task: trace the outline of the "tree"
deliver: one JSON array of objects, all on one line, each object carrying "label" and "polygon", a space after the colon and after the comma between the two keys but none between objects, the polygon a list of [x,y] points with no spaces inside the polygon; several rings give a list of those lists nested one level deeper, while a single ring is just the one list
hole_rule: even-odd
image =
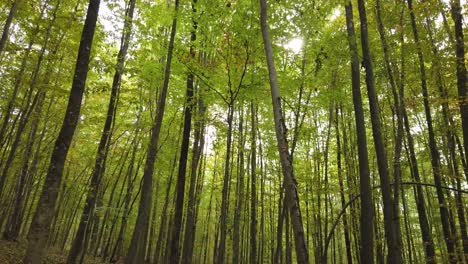
[{"label": "tree", "polygon": [[92,173],[90,187],[87,194],[85,206],[82,213],[78,230],[67,260],[68,263],[76,263],[79,256],[83,249],[83,245],[86,233],[89,233],[90,228],[88,224],[91,220],[93,213],[102,179],[105,169],[104,163],[107,158],[108,150],[112,135],[112,127],[116,113],[119,90],[124,69],[124,65],[129,45],[132,29],[133,17],[136,0],[130,0],[126,12],[121,41],[121,46],[117,58],[115,70],[107,112],[106,118],[101,137],[98,148],[94,167]]},{"label": "tree", "polygon": [[133,233],[130,247],[126,263],[142,263],[145,259],[147,240],[152,203],[153,177],[154,167],[158,150],[158,146],[160,133],[165,110],[166,100],[171,71],[171,64],[177,25],[177,13],[179,4],[179,0],[175,0],[175,11],[176,15],[173,19],[168,49],[167,52],[166,64],[164,72],[164,80],[160,92],[157,105],[156,114],[151,131],[150,141],[148,145],[147,155],[144,168],[143,181],[142,190],[138,210],[138,216]]},{"label": "tree", "polygon": [[41,193],[28,236],[28,248],[24,260],[25,263],[41,263],[45,254],[46,243],[49,235],[50,226],[62,178],[65,160],[77,125],[80,113],[81,103],[85,87],[89,64],[92,45],[99,10],[100,0],[90,0],[80,43],[73,81],[66,112],[59,135],[55,142],[54,149],[51,158],[43,189]]},{"label": "tree", "polygon": [[279,93],[279,89],[277,81],[277,75],[273,55],[273,51],[268,28],[267,19],[267,5],[266,0],[260,0],[260,22],[266,56],[267,60],[270,84],[274,118],[275,132],[277,141],[277,145],[284,179],[286,196],[286,203],[288,207],[294,233],[297,262],[300,263],[309,263],[309,259],[307,247],[304,235],[301,213],[299,205],[299,199],[297,191],[296,184],[293,174],[293,169],[286,136],[286,126],[281,107],[281,98]]},{"label": "tree", "polygon": [[360,197],[361,203],[360,226],[361,241],[360,248],[360,259],[362,263],[374,263],[374,256],[373,251],[365,249],[373,248],[373,232],[374,212],[372,204],[372,192],[370,183],[369,162],[367,148],[367,144],[362,100],[360,88],[359,60],[354,26],[353,11],[351,1],[348,1],[345,6],[346,14],[346,23],[347,27],[349,48],[351,52],[351,66],[352,88],[354,111],[356,126],[356,130],[358,149],[359,165]]},{"label": "tree", "polygon": [[20,5],[21,0],[14,0],[14,2],[12,4],[6,20],[4,25],[2,34],[0,40],[0,56],[1,56],[8,39],[9,35],[10,26],[11,26],[13,19],[16,14],[18,7],[19,3]]},{"label": "tree", "polygon": [[386,152],[381,134],[380,113],[377,96],[375,89],[375,84],[374,75],[368,36],[367,19],[364,0],[358,0],[358,8],[360,16],[361,42],[363,57],[363,65],[366,71],[366,85],[368,94],[371,118],[373,136],[375,149],[376,153],[384,207],[384,216],[385,236],[387,241],[388,249],[387,261],[390,263],[402,263],[401,253],[401,249],[398,243],[399,240],[397,236],[401,232],[397,231],[394,221],[394,207],[392,197]]}]

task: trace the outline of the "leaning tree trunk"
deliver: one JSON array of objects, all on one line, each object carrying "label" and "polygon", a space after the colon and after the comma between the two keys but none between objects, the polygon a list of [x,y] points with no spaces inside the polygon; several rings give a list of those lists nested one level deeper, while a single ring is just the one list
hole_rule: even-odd
[{"label": "leaning tree trunk", "polygon": [[12,23],[13,19],[16,14],[18,7],[19,3],[20,5],[21,0],[15,0],[12,5],[4,25],[2,35],[0,39],[0,59],[5,45],[6,45],[9,33],[9,30]]},{"label": "leaning tree trunk", "polygon": [[[126,263],[138,264],[144,262],[146,249],[148,232],[150,217],[150,213],[152,206],[152,200],[153,178],[154,166],[156,159],[158,148],[159,137],[163,120],[171,70],[171,66],[177,23],[177,15],[176,15],[173,20],[165,69],[163,85],[159,95],[155,119],[151,131],[151,137],[148,147],[148,151],[143,174],[143,183],[139,205],[137,219],[133,233]],[[175,12],[177,13],[179,4],[179,0],[175,0]]]},{"label": "leaning tree trunk", "polygon": [[463,21],[463,16],[461,12],[461,6],[459,0],[451,0],[451,8],[452,18],[454,22],[455,35],[456,39],[455,43],[456,51],[456,61],[457,83],[460,110],[463,134],[463,139],[465,154],[465,160],[468,160],[468,110],[467,89],[466,85],[467,83],[467,72],[465,64],[465,51],[464,44]]},{"label": "leaning tree trunk", "polygon": [[360,76],[359,61],[353,17],[353,10],[351,1],[348,1],[345,7],[346,11],[346,18],[349,46],[351,53],[351,67],[352,87],[353,101],[355,116],[359,163],[359,171],[361,202],[360,229],[361,234],[360,257],[360,262],[364,264],[374,263],[373,244],[373,227],[374,217],[372,197],[372,191],[370,183],[370,179],[369,164],[367,148],[366,132],[364,118],[363,106],[360,88]]},{"label": "leaning tree trunk", "polygon": [[92,44],[99,10],[100,0],[90,0],[80,43],[75,71],[72,86],[66,111],[62,126],[54,146],[48,171],[44,184],[32,222],[28,236],[29,244],[23,261],[27,264],[32,263],[41,263],[44,257],[51,223],[54,214],[54,210],[62,178],[66,157],[78,122],[88,69]]},{"label": "leaning tree trunk", "polygon": [[[414,140],[410,132],[410,127],[407,113],[405,105],[404,93],[405,85],[404,87],[405,71],[405,55],[402,48],[401,57],[401,65],[400,76],[399,93],[401,113],[403,120],[409,157],[409,163],[412,176],[417,183],[421,182],[417,159],[414,147]],[[435,263],[435,253],[434,244],[429,224],[424,199],[424,194],[421,186],[417,184],[414,188],[415,200],[418,213],[418,219],[420,227],[421,237],[423,242],[426,259],[426,263]],[[402,32],[400,38],[400,42],[403,48],[404,46],[404,36]]]},{"label": "leaning tree trunk", "polygon": [[281,101],[277,79],[277,75],[274,60],[273,51],[267,21],[267,5],[266,0],[260,0],[260,20],[262,33],[268,68],[272,100],[274,119],[275,130],[279,155],[284,179],[285,187],[286,204],[290,212],[290,217],[293,228],[295,243],[297,263],[309,263],[309,258],[308,251],[304,235],[304,232],[296,184],[294,177],[292,164],[288,146],[285,123],[281,107]]},{"label": "leaning tree trunk", "polygon": [[[177,177],[175,195],[175,203],[174,222],[173,224],[170,245],[170,252],[169,261],[172,263],[179,263],[179,243],[182,227],[182,223],[185,191],[186,175],[187,161],[189,148],[192,116],[194,87],[194,76],[192,72],[187,75],[186,92],[186,97],[183,127],[183,131],[179,161],[178,173]],[[195,31],[196,29],[196,23],[191,33],[191,42],[193,43],[196,39]],[[195,58],[195,51],[193,45],[190,48],[190,54],[191,58]],[[194,175],[190,176],[194,178]]]},{"label": "leaning tree trunk", "polygon": [[79,255],[83,252],[84,239],[88,224],[91,220],[96,202],[96,198],[103,174],[104,174],[104,164],[107,157],[107,151],[112,135],[111,128],[114,121],[117,104],[119,90],[121,83],[125,60],[129,45],[132,27],[132,22],[135,5],[136,0],[130,0],[129,6],[125,14],[125,19],[122,36],[122,45],[117,56],[116,70],[114,76],[111,91],[111,95],[109,101],[106,118],[97,152],[94,168],[93,169],[91,181],[82,215],[81,216],[76,236],[73,242],[66,262],[72,264],[77,262]]},{"label": "leaning tree trunk", "polygon": [[416,45],[420,71],[421,87],[423,98],[424,108],[429,137],[429,144],[431,159],[432,170],[437,193],[439,208],[443,231],[444,239],[446,243],[450,263],[456,263],[455,248],[449,221],[449,213],[442,188],[441,189],[442,184],[440,163],[440,159],[438,149],[437,150],[435,135],[432,122],[432,116],[430,111],[428,90],[427,89],[427,82],[424,61],[421,45],[419,40],[419,36],[417,28],[415,15],[413,9],[412,0],[407,0],[410,15],[414,41]]},{"label": "leaning tree trunk", "polygon": [[401,253],[401,249],[398,241],[397,234],[401,234],[396,229],[394,221],[394,210],[388,165],[385,148],[381,132],[380,113],[377,96],[375,89],[375,84],[374,75],[368,36],[367,19],[364,0],[358,0],[358,8],[360,16],[361,39],[361,43],[363,55],[363,66],[365,67],[366,75],[366,83],[368,94],[374,144],[377,158],[378,171],[380,179],[383,203],[384,227],[388,250],[387,261],[389,263],[402,263]]},{"label": "leaning tree trunk", "polygon": [[186,218],[183,249],[182,259],[182,263],[190,264],[193,260],[193,252],[196,230],[196,215],[197,197],[201,194],[196,191],[197,170],[203,152],[204,142],[204,117],[205,107],[201,98],[200,99],[201,93],[199,93],[197,98],[198,102],[197,118],[195,124],[195,134],[192,152],[192,158],[190,172],[190,178],[189,195],[186,213]]}]

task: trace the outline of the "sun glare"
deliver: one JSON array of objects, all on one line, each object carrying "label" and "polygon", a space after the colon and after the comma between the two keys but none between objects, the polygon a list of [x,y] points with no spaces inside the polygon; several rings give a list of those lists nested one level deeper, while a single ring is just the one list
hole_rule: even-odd
[{"label": "sun glare", "polygon": [[285,45],[286,48],[290,50],[294,53],[297,54],[301,51],[303,43],[303,40],[300,38],[295,38],[291,40]]}]

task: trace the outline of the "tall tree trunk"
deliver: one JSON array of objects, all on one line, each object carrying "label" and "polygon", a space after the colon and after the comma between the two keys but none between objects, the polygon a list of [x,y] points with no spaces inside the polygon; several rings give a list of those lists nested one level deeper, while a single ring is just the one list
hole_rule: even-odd
[{"label": "tall tree trunk", "polygon": [[234,109],[232,99],[228,107],[227,119],[228,127],[226,143],[226,157],[224,169],[222,196],[221,207],[220,224],[219,239],[220,239],[217,253],[216,258],[216,263],[220,264],[224,263],[225,248],[227,232],[227,226],[228,210],[229,206],[228,202],[229,198],[228,192],[228,188],[230,176],[231,149],[232,141],[232,137],[233,115]]},{"label": "tall tree trunk", "polygon": [[50,226],[62,178],[65,160],[79,119],[81,104],[87,76],[91,49],[99,10],[100,0],[90,0],[80,43],[73,81],[69,99],[61,130],[55,143],[51,158],[49,167],[42,190],[28,236],[29,242],[25,257],[23,261],[27,264],[33,263],[41,263],[45,254],[46,243],[49,235]]},{"label": "tall tree trunk", "polygon": [[[10,117],[13,113],[13,109],[23,80],[23,75],[26,69],[27,64],[29,56],[34,44],[35,44],[35,40],[40,29],[39,22],[44,16],[46,8],[46,4],[42,4],[40,8],[40,15],[38,19],[37,24],[34,28],[31,35],[27,48],[26,48],[18,71],[15,76],[15,78],[13,90],[6,107],[5,108],[4,113],[2,113],[2,123],[0,127],[0,148],[1,150],[6,143],[7,145],[8,137],[8,124],[11,122]],[[6,177],[1,176],[0,179],[0,199],[2,195],[5,187]],[[4,160],[0,160],[0,167],[7,167],[3,165]],[[14,120],[12,125],[11,132],[12,132],[15,124],[17,124]],[[5,151],[9,148],[5,147],[3,151]],[[22,114],[17,116],[18,119]],[[45,47],[43,46],[41,50]]]},{"label": "tall tree trunk", "polygon": [[14,0],[14,1],[11,7],[4,25],[2,35],[0,39],[0,58],[2,57],[2,53],[6,45],[9,34],[9,30],[12,23],[13,19],[16,14],[18,7],[18,6],[21,2],[21,0]]},{"label": "tall tree trunk", "polygon": [[309,263],[309,258],[308,251],[304,235],[304,232],[296,184],[293,173],[293,169],[287,140],[285,121],[283,115],[281,107],[281,101],[277,79],[277,75],[274,60],[273,51],[267,21],[267,5],[266,0],[260,0],[260,20],[262,33],[268,68],[274,117],[275,131],[277,140],[277,144],[283,176],[284,176],[286,204],[288,207],[294,234],[296,252],[297,264]]},{"label": "tall tree trunk", "polygon": [[[339,125],[339,107],[336,107],[335,127],[337,151],[337,171],[339,183],[340,191],[340,197],[342,209],[346,205],[344,187],[342,172],[341,144]],[[346,250],[347,263],[352,264],[353,262],[352,256],[351,241],[349,231],[350,230],[347,218],[347,214],[343,214],[342,219],[343,225]]]},{"label": "tall tree trunk", "polygon": [[125,18],[121,40],[121,46],[117,58],[111,91],[105,123],[102,132],[97,152],[90,185],[87,195],[76,236],[73,242],[67,259],[67,263],[72,264],[77,263],[78,258],[83,250],[83,242],[87,227],[91,220],[95,205],[98,192],[105,169],[104,164],[107,157],[107,151],[112,137],[112,133],[111,129],[114,121],[117,108],[117,104],[126,55],[128,50],[132,28],[133,17],[136,0],[130,0],[128,8],[125,13]]},{"label": "tall tree trunk", "polygon": [[[179,263],[180,252],[179,251],[179,243],[182,227],[183,212],[184,202],[187,165],[191,127],[192,111],[194,103],[193,104],[194,86],[194,76],[192,72],[187,75],[186,92],[186,96],[183,131],[180,154],[179,160],[178,175],[176,183],[176,189],[175,194],[176,198],[174,222],[170,244],[171,249],[169,259],[170,263]],[[189,52],[192,59],[195,57],[195,50],[193,44],[196,39],[196,34],[197,24],[192,17],[193,25],[190,39],[191,43]],[[196,12],[195,4],[197,0],[193,0],[192,5],[192,12]],[[196,175],[191,175],[192,179]]]},{"label": "tall tree trunk", "polygon": [[[391,64],[388,45],[384,27],[381,14],[381,0],[376,0],[376,15],[378,26],[378,30],[384,54],[384,60],[388,78],[390,84],[394,102],[394,108],[396,113],[397,125],[397,130],[394,139],[393,173],[394,174],[393,203],[393,225],[397,248],[399,251],[399,261],[402,262],[402,243],[400,222],[399,197],[399,193],[401,177],[401,166],[400,162],[404,132],[402,117],[402,109],[400,104],[395,80],[393,71]],[[403,29],[403,17],[404,9],[403,7],[400,16],[400,25]]]},{"label": "tall tree trunk", "polygon": [[449,213],[443,191],[441,187],[442,185],[440,162],[439,152],[436,145],[436,141],[432,121],[432,116],[430,110],[425,67],[421,45],[419,39],[419,34],[417,29],[416,20],[412,4],[412,0],[407,0],[410,15],[414,41],[417,47],[417,51],[419,63],[421,83],[421,89],[423,97],[425,116],[428,129],[429,139],[429,144],[431,159],[432,171],[436,187],[440,213],[442,223],[443,233],[447,248],[450,263],[456,263],[455,250],[455,245],[450,228],[449,217]]},{"label": "tall tree trunk", "polygon": [[[461,158],[467,160],[468,160],[468,102],[466,97],[467,95],[467,72],[465,62],[465,49],[464,44],[463,21],[462,8],[459,0],[451,0],[451,8],[452,18],[454,22],[455,35],[456,39],[455,43],[456,51],[457,86],[458,90],[459,104],[460,109],[463,135],[464,152],[466,156]],[[464,218],[462,203],[460,194],[457,195],[458,203],[458,207],[460,219],[460,227],[463,239],[463,247],[466,261],[468,262],[468,240],[466,237],[466,227],[463,222]],[[464,176],[468,179],[468,173]],[[458,183],[459,179],[457,179]]]},{"label": "tall tree trunk", "polygon": [[351,66],[352,88],[354,111],[356,125],[359,165],[359,171],[361,202],[360,229],[361,234],[360,257],[360,262],[364,264],[374,263],[373,244],[373,231],[374,215],[372,197],[372,191],[370,181],[369,162],[367,148],[366,131],[365,127],[363,107],[360,86],[360,74],[358,52],[353,17],[353,10],[351,1],[348,1],[345,7],[346,11],[346,20],[349,45],[351,52]]},{"label": "tall tree trunk", "polygon": [[251,140],[250,144],[251,152],[251,190],[250,199],[251,197],[250,206],[250,260],[249,264],[257,264],[257,194],[256,179],[257,175],[256,172],[257,166],[256,143],[256,122],[255,117],[256,115],[255,106],[252,101],[250,105],[251,111]]},{"label": "tall tree trunk", "polygon": [[178,176],[176,184],[175,197],[176,202],[175,205],[174,222],[172,228],[172,232],[170,244],[170,252],[169,261],[172,263],[179,263],[179,243],[182,226],[183,211],[185,191],[186,171],[190,136],[193,99],[193,74],[189,74],[187,78],[187,86],[185,108],[183,127],[183,132],[181,146],[181,152],[179,158]]},{"label": "tall tree trunk", "polygon": [[386,154],[386,152],[381,132],[380,113],[377,96],[375,89],[375,84],[372,60],[369,44],[367,24],[367,18],[364,0],[358,0],[358,8],[360,16],[361,42],[363,57],[363,65],[366,71],[366,83],[368,94],[374,144],[377,158],[378,171],[380,178],[381,187],[383,202],[383,209],[385,236],[387,243],[388,250],[387,261],[389,263],[402,263],[401,250],[397,236],[400,232],[396,230],[394,219],[394,207],[392,197],[392,192],[390,184],[390,179]]},{"label": "tall tree trunk", "polygon": [[241,257],[240,250],[240,242],[241,236],[240,232],[241,224],[241,220],[242,204],[245,199],[244,194],[244,175],[245,171],[244,166],[244,148],[245,146],[243,122],[244,108],[243,102],[241,102],[239,108],[239,114],[238,131],[239,135],[238,150],[238,171],[236,184],[235,205],[234,213],[233,230],[233,255],[232,263],[239,263],[240,257]]},{"label": "tall tree trunk", "polygon": [[[406,109],[404,96],[405,82],[405,61],[406,55],[402,47],[401,58],[400,80],[399,89],[399,102],[402,110],[401,112],[403,120],[409,156],[409,163],[412,176],[417,183],[421,182],[417,159],[414,147],[414,140],[410,130],[411,130]],[[436,263],[434,244],[428,220],[422,187],[419,185],[415,185],[415,197],[418,214],[418,218],[422,240],[426,257],[426,263]],[[400,42],[403,48],[404,46],[404,34],[402,31],[400,38]]]},{"label": "tall tree trunk", "polygon": [[163,120],[171,70],[171,66],[177,23],[177,16],[179,4],[179,0],[175,0],[175,11],[176,15],[173,20],[164,75],[164,81],[158,100],[155,119],[151,131],[151,137],[148,147],[148,151],[144,169],[142,190],[139,204],[137,220],[134,229],[126,263],[129,264],[138,264],[144,262],[147,242],[147,238],[152,204],[153,174],[158,149],[159,137]]},{"label": "tall tree trunk", "polygon": [[195,137],[192,152],[192,158],[190,172],[190,177],[189,196],[187,208],[184,238],[182,262],[183,263],[191,264],[193,257],[193,249],[195,240],[196,228],[196,203],[200,194],[196,191],[197,169],[200,165],[200,158],[201,158],[204,146],[204,123],[203,123],[205,108],[201,98],[198,98],[198,112],[195,124]]},{"label": "tall tree trunk", "polygon": [[451,0],[451,12],[454,23],[455,36],[456,58],[457,86],[458,90],[459,104],[460,109],[462,126],[463,136],[463,142],[465,153],[465,160],[468,160],[468,110],[467,89],[467,72],[465,62],[465,52],[464,41],[463,24],[463,20],[462,9],[460,4],[460,0]]},{"label": "tall tree trunk", "polygon": [[29,159],[32,154],[35,139],[41,114],[45,96],[43,91],[39,96],[38,103],[34,111],[35,111],[31,129],[28,135],[27,143],[26,148],[23,153],[22,164],[17,182],[17,188],[15,196],[15,200],[12,214],[11,214],[4,232],[3,237],[8,240],[17,240],[19,236],[20,232],[21,224],[21,211],[23,204],[25,193],[26,183],[28,175],[29,167],[30,160]]}]

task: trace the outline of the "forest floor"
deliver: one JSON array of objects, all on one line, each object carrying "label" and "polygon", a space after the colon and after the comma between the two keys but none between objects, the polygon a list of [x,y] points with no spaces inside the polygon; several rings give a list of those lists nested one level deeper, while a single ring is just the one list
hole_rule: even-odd
[{"label": "forest floor", "polygon": [[[0,264],[21,264],[26,248],[26,244],[21,242],[15,242],[0,240]],[[48,252],[46,259],[43,263],[52,264],[59,264],[66,263],[67,253],[62,251],[58,249],[50,248]],[[90,264],[99,264],[104,263],[99,259],[95,259],[87,257],[83,263]]]}]

